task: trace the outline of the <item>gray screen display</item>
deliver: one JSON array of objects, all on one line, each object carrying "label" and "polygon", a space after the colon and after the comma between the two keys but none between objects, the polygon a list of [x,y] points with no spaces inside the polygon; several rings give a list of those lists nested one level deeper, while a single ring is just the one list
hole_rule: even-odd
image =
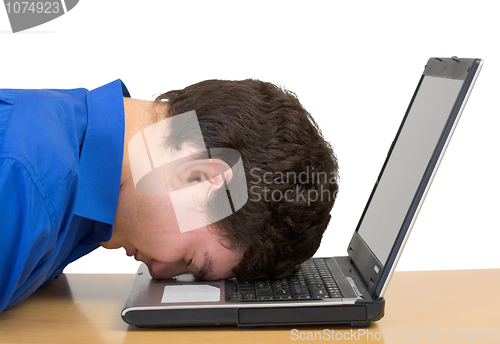
[{"label": "gray screen display", "polygon": [[425,76],[423,80],[389,159],[361,223],[358,228],[358,233],[383,265],[385,264],[419,185],[437,144],[450,113],[462,87],[463,80]]}]

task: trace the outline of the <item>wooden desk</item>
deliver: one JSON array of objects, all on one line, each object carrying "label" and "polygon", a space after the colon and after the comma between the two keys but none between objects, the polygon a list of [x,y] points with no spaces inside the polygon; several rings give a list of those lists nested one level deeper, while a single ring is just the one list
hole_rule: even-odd
[{"label": "wooden desk", "polygon": [[[354,329],[352,338],[349,327],[339,326],[324,326],[259,328],[253,329],[241,329],[234,327],[147,329],[141,329],[128,325],[121,320],[120,313],[134,275],[66,274],[58,281],[41,288],[27,299],[11,309],[0,313],[0,343],[175,343],[287,343],[308,342],[316,336],[316,341],[330,341],[333,336],[342,334],[347,341],[362,343],[367,341],[380,343],[406,340],[424,343],[430,342],[431,334],[440,341],[451,343],[483,342],[488,343],[500,342],[500,269],[484,270],[413,272],[395,272],[386,294],[386,316],[366,329]],[[474,330],[475,339],[465,336],[463,329]],[[488,331],[489,341],[484,341]],[[479,333],[484,337],[480,341]]]}]

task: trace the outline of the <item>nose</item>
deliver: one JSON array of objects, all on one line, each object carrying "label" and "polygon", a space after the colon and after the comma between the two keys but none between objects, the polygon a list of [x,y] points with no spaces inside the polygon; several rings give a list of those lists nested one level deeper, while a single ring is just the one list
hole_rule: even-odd
[{"label": "nose", "polygon": [[173,277],[187,272],[186,266],[186,262],[184,260],[176,262],[160,262],[155,260],[151,260],[149,268],[151,276],[158,279],[168,279]]}]

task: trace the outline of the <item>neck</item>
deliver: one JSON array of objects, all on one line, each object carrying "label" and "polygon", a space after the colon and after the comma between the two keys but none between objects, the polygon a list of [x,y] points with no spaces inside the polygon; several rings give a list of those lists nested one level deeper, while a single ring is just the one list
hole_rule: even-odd
[{"label": "neck", "polygon": [[167,103],[158,103],[124,97],[125,129],[123,157],[122,167],[121,186],[127,180],[132,177],[130,168],[128,150],[128,143],[132,137],[143,129],[152,124],[165,117]]}]

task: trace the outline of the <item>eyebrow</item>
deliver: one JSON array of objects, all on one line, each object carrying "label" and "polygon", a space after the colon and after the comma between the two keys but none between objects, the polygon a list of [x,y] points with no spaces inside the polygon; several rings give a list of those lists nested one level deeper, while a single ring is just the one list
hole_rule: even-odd
[{"label": "eyebrow", "polygon": [[208,254],[208,252],[205,252],[204,255],[204,260],[203,264],[199,270],[196,277],[197,279],[201,279],[203,280],[207,278],[207,274],[208,275],[213,272],[212,268],[213,266],[212,261]]}]

